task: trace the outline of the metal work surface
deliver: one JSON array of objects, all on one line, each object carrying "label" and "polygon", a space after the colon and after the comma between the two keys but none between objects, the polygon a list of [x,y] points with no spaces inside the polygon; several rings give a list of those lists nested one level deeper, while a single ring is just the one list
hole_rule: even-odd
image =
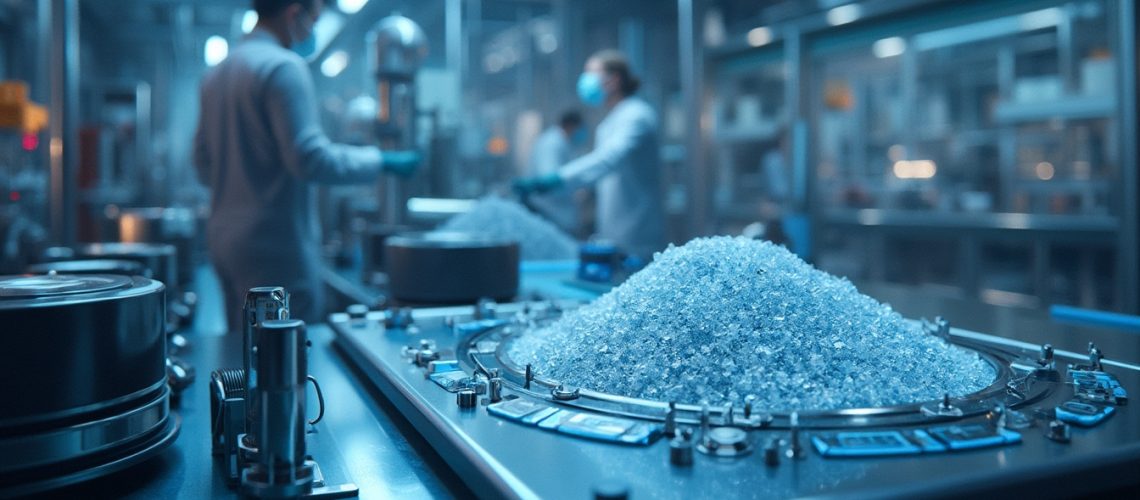
[{"label": "metal work surface", "polygon": [[[1011,404],[1009,416],[1028,416],[1032,427],[995,426],[993,414],[966,413],[961,420],[938,415],[923,419],[856,422],[858,417],[840,425],[813,425],[806,416],[796,441],[790,438],[790,416],[776,415],[771,425],[740,425],[754,451],[732,459],[692,452],[692,466],[671,465],[670,438],[650,438],[619,444],[598,437],[599,427],[577,425],[582,419],[561,420],[541,429],[553,415],[584,415],[597,421],[615,417],[615,412],[599,413],[576,399],[567,406],[536,380],[528,392],[516,376],[503,374],[503,399],[553,408],[529,414],[529,423],[503,417],[497,405],[488,406],[489,393],[466,393],[464,382],[448,391],[449,377],[471,376],[475,366],[464,352],[471,338],[510,321],[474,323],[474,307],[413,310],[411,326],[396,325],[385,311],[330,316],[338,346],[420,431],[477,494],[486,497],[588,498],[596,488],[616,479],[635,498],[854,496],[899,496],[1013,492],[1053,496],[1137,488],[1134,470],[1140,462],[1140,413],[1121,399],[1111,406],[1115,414],[1091,428],[1071,426],[1071,443],[1047,438],[1053,408],[1075,397],[1072,384],[1040,382],[1052,388],[1022,404]],[[903,447],[915,449],[905,456],[851,456],[867,449],[845,448],[837,451],[853,454],[824,458],[824,443],[846,431],[873,431],[879,435],[860,435],[851,441],[891,438],[880,434],[902,430],[910,441]],[[1124,389],[1140,391],[1140,368],[1133,364],[1140,338],[1127,335],[1123,351],[1106,351],[1104,371],[1115,376]],[[974,342],[1005,352],[1020,362],[1036,359],[1040,346],[953,328],[950,335],[959,342]],[[1069,380],[1067,365],[1090,362],[1086,353],[1056,350],[1056,364],[1060,380]],[[987,434],[991,446],[977,449],[948,435],[973,429]],[[520,310],[543,307],[535,304],[498,305],[496,317],[509,320]],[[660,432],[659,419],[627,418],[634,425],[642,424]],[[763,450],[774,438],[783,440],[777,458]],[[792,441],[801,444],[800,458],[789,458]],[[711,425],[731,430],[715,412]],[[458,372],[449,372],[450,363],[459,353]],[[692,428],[689,410],[681,425]],[[940,439],[914,440],[916,434]],[[728,431],[717,435],[731,440]]]},{"label": "metal work surface", "polygon": [[[345,475],[360,488],[360,498],[443,498],[471,496],[435,453],[391,406],[372,393],[334,352],[329,328],[314,324],[308,331],[312,346],[309,357],[310,373],[320,380],[327,406],[324,419],[317,427],[320,434],[310,452],[317,458],[332,451],[339,453],[346,470],[331,473]],[[52,493],[63,498],[238,498],[237,490],[226,487],[220,464],[211,456],[210,409],[206,374],[217,367],[241,367],[241,335],[219,336],[191,336],[192,346],[184,356],[198,371],[198,380],[184,392],[180,404],[173,408],[182,420],[181,434],[172,446],[154,459],[115,474]],[[310,404],[310,412],[316,413],[315,405]]]}]

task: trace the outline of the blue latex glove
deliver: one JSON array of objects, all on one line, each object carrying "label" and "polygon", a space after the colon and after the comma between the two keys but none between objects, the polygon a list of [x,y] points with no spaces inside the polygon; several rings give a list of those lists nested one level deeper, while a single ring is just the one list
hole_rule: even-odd
[{"label": "blue latex glove", "polygon": [[422,156],[418,151],[410,150],[395,150],[393,151],[382,151],[381,155],[382,161],[382,167],[384,171],[402,177],[409,177],[414,174],[422,162]]},{"label": "blue latex glove", "polygon": [[512,189],[521,196],[525,196],[529,194],[535,194],[548,192],[557,189],[563,185],[563,179],[556,173],[550,173],[539,176],[518,178],[512,182]]}]

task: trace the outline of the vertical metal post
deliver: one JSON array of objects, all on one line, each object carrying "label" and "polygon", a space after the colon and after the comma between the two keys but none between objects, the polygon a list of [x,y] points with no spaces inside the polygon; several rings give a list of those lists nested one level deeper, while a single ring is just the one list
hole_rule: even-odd
[{"label": "vertical metal post", "polygon": [[1120,311],[1134,314],[1140,311],[1140,248],[1137,241],[1140,230],[1140,218],[1137,213],[1138,208],[1137,197],[1140,193],[1137,171],[1138,157],[1137,141],[1140,137],[1138,133],[1138,116],[1137,95],[1139,91],[1137,79],[1137,42],[1137,9],[1133,0],[1118,0],[1115,4],[1116,15],[1109,14],[1108,19],[1118,19],[1117,31],[1118,77],[1117,83],[1119,128],[1121,136],[1120,145],[1121,193],[1119,238],[1117,248],[1117,275],[1122,277],[1118,282],[1119,303],[1117,307]]},{"label": "vertical metal post", "polygon": [[69,245],[74,244],[75,236],[77,141],[76,121],[78,114],[79,40],[78,5],[77,0],[50,0],[50,31],[51,35],[50,62],[50,139],[49,146],[50,196],[50,215],[52,239],[56,244]]},{"label": "vertical metal post", "polygon": [[704,23],[700,20],[703,9],[703,0],[678,0],[678,44],[680,51],[680,73],[681,92],[686,126],[685,151],[685,163],[688,167],[687,184],[687,195],[688,227],[685,235],[686,239],[703,234],[709,226],[709,176],[703,152],[703,131],[701,118],[704,73],[701,30]]},{"label": "vertical metal post", "polygon": [[152,132],[153,131],[151,85],[145,82],[141,82],[136,85],[134,94],[135,98],[135,149],[134,176],[139,179],[143,179],[142,184],[147,200],[150,204],[164,204],[169,201],[168,194],[157,182],[159,176],[165,176],[165,172],[158,172],[159,165],[152,158]]}]

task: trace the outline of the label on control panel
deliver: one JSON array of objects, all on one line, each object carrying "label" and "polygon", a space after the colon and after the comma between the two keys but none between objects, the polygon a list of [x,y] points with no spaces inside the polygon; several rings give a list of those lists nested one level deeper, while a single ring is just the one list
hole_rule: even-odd
[{"label": "label on control panel", "polygon": [[523,398],[519,398],[488,405],[488,412],[496,416],[524,424],[572,436],[616,443],[648,445],[661,435],[661,426],[629,419],[567,410]]},{"label": "label on control panel", "polygon": [[879,457],[947,452],[953,450],[964,450],[1019,443],[1022,435],[1006,429],[996,430],[984,424],[968,424],[939,426],[927,429],[901,430],[857,431],[818,434],[812,437],[813,446],[823,457]]},{"label": "label on control panel", "polygon": [[984,424],[964,424],[962,425],[951,425],[929,428],[927,432],[944,444],[951,450],[966,450],[1011,444],[1015,444],[1021,441],[1021,435],[1016,432],[1004,429],[996,429]]},{"label": "label on control panel", "polygon": [[923,452],[922,448],[906,439],[900,431],[862,431],[858,432],[842,432],[831,434],[813,436],[812,442],[818,453],[826,457],[852,457],[883,456],[917,454]]}]

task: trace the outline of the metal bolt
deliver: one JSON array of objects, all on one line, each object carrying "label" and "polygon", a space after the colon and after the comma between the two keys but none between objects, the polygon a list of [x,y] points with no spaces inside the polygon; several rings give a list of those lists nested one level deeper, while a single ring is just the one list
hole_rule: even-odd
[{"label": "metal bolt", "polygon": [[790,423],[790,429],[789,448],[787,454],[789,458],[800,459],[804,457],[803,449],[800,440],[800,433],[798,412],[792,412],[789,419]]},{"label": "metal bolt", "polygon": [[664,436],[672,437],[676,437],[676,403],[672,401],[668,403],[668,408],[665,415],[665,420],[663,432]]},{"label": "metal bolt", "polygon": [[778,438],[771,438],[767,443],[764,449],[763,456],[765,465],[772,467],[779,465],[780,459],[779,452],[780,444]]},{"label": "metal bolt", "polygon": [[496,403],[502,400],[502,379],[496,377],[491,379],[489,385],[488,391],[489,393],[489,399],[491,403]]}]

